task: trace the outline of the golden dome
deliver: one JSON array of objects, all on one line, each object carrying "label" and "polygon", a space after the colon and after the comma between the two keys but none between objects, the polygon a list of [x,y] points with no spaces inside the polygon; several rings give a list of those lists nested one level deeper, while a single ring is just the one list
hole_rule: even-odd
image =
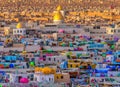
[{"label": "golden dome", "polygon": [[54,20],[63,20],[63,17],[60,11],[57,11],[54,16],[53,19]]},{"label": "golden dome", "polygon": [[16,28],[19,29],[19,28],[23,28],[23,24],[21,22],[17,24]]},{"label": "golden dome", "polygon": [[35,70],[35,72],[42,72],[44,74],[52,74],[56,73],[56,70],[52,68],[46,67],[42,68],[36,67]]},{"label": "golden dome", "polygon": [[57,8],[57,12],[58,11],[62,10],[62,6],[60,4]]}]

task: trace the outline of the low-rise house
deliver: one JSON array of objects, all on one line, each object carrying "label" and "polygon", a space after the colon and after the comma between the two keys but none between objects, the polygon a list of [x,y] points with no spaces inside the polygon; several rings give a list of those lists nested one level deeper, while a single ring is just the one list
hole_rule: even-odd
[{"label": "low-rise house", "polygon": [[70,77],[69,73],[56,73],[55,76],[55,83],[65,83],[70,84]]}]

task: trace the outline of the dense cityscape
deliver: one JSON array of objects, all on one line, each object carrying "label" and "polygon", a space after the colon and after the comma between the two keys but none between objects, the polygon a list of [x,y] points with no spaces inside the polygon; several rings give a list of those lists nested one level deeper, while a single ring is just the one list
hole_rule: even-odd
[{"label": "dense cityscape", "polygon": [[[19,20],[28,21],[30,20],[35,21],[39,21],[43,24],[45,23],[52,22],[53,14],[54,16],[53,12],[59,4],[60,5],[62,6],[64,11],[65,11],[65,22],[68,23],[78,23],[83,20],[84,20],[85,17],[84,16],[88,15],[89,17],[89,14],[96,12],[94,15],[98,16],[100,16],[95,14],[100,14],[100,13],[104,15],[105,14],[109,16],[111,12],[116,12],[113,14],[119,15],[119,9],[120,1],[118,0],[53,0],[55,1],[47,0],[48,1],[42,0],[31,0],[30,2],[27,0],[5,0],[3,1],[1,0],[0,5],[0,12],[1,21],[7,21],[18,22]],[[114,8],[116,9],[113,9]]]},{"label": "dense cityscape", "polygon": [[0,0],[0,87],[120,87],[120,0]]}]

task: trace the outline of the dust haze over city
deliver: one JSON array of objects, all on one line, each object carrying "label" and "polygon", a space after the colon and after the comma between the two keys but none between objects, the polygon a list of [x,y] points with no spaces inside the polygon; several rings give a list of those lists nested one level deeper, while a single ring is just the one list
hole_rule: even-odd
[{"label": "dust haze over city", "polygon": [[0,87],[120,87],[120,0],[0,0]]},{"label": "dust haze over city", "polygon": [[65,18],[65,22],[73,22],[78,23],[79,20],[83,18],[81,16],[82,12],[83,12],[87,14],[88,11],[88,13],[94,11],[100,11],[104,12],[105,10],[108,11],[112,12],[114,10],[111,8],[115,8],[117,10],[116,15],[119,10],[120,1],[118,0],[29,0],[3,0],[3,1],[1,0],[0,4],[1,20],[7,17],[6,20],[15,21],[16,21],[22,18],[22,20],[33,20],[37,21],[38,20],[42,20],[42,23],[51,22],[54,14],[53,13],[58,5],[61,5],[63,9],[66,13]]}]

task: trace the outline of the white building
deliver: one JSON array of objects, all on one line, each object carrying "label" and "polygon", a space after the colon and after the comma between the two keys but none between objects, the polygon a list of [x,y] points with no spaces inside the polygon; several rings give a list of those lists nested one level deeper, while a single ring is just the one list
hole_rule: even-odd
[{"label": "white building", "polygon": [[106,38],[113,39],[115,37],[120,37],[120,26],[118,25],[113,26],[115,27],[109,26],[105,26],[96,25],[92,26],[86,26],[83,28],[84,30],[88,29],[89,32],[91,37],[98,38],[103,38],[108,39]]},{"label": "white building", "polygon": [[48,75],[40,73],[35,73],[34,76],[34,80],[40,82],[46,83],[47,82],[53,82],[54,84],[54,74],[46,74]]},{"label": "white building", "polygon": [[25,28],[22,28],[18,29],[13,29],[13,35],[26,35],[26,29]]},{"label": "white building", "polygon": [[13,35],[25,35],[26,34],[26,30],[23,25],[22,23],[18,23],[15,30],[14,28],[13,31]]},{"label": "white building", "polygon": [[15,74],[11,73],[9,74],[10,76],[10,82],[13,83],[11,82],[15,83],[19,83],[21,78],[27,78],[28,75],[26,74]]}]

